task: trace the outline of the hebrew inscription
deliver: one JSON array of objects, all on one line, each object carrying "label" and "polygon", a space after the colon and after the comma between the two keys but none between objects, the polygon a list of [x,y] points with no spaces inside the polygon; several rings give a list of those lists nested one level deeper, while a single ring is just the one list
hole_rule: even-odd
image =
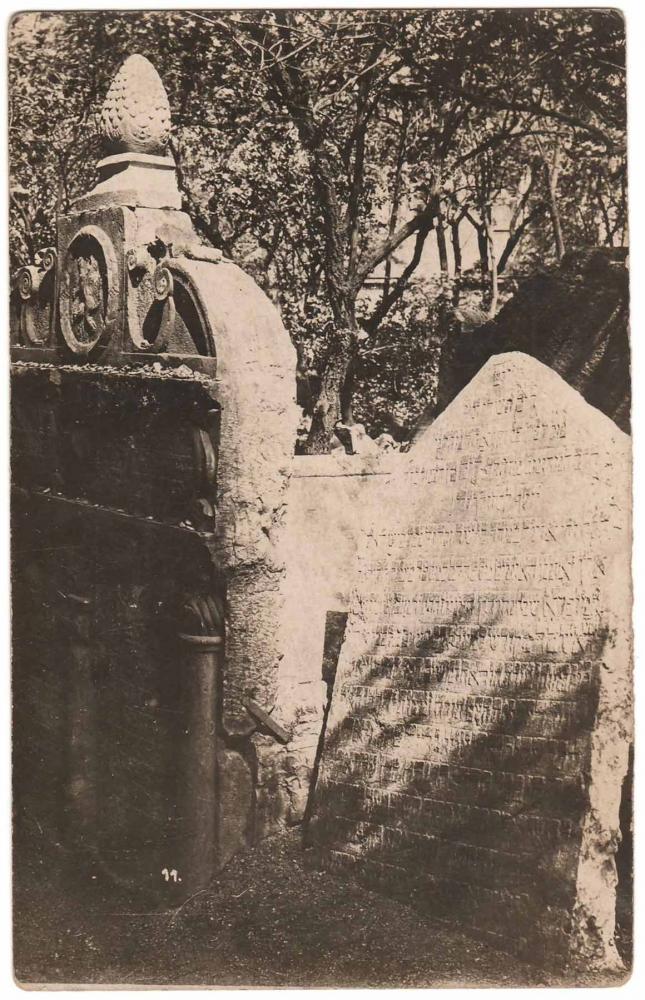
[{"label": "hebrew inscription", "polygon": [[491,939],[546,958],[610,965],[618,962],[613,941],[615,868],[620,780],[626,769],[630,725],[629,568],[629,450],[627,437],[547,368],[526,355],[513,354],[494,357],[415,445],[402,469],[387,479],[365,535],[327,727],[312,830],[326,864],[349,867],[430,911],[436,917],[474,927]]}]

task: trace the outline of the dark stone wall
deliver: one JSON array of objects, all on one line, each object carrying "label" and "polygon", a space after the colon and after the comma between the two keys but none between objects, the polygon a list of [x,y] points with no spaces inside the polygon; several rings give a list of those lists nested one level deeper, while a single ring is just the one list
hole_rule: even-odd
[{"label": "dark stone wall", "polygon": [[21,841],[36,830],[47,844],[54,844],[76,877],[100,886],[109,882],[132,891],[133,897],[166,901],[177,886],[163,882],[162,869],[182,869],[187,839],[180,759],[191,724],[192,662],[178,636],[177,618],[186,595],[212,592],[217,574],[204,535],[190,519],[194,502],[210,492],[207,452],[216,446],[203,429],[216,404],[197,375],[187,379],[145,370],[119,372],[89,365],[77,367],[16,363],[12,387],[13,471],[14,487],[12,508],[14,769],[16,836]]}]

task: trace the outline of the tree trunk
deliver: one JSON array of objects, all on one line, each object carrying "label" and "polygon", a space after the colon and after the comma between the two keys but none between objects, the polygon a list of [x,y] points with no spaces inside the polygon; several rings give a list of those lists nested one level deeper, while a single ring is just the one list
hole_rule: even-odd
[{"label": "tree trunk", "polygon": [[484,223],[477,226],[477,237],[482,276],[488,275],[489,271],[488,239],[487,237],[486,224]]},{"label": "tree trunk", "polygon": [[440,268],[442,279],[447,279],[448,275],[448,258],[443,214],[439,208],[437,212],[436,231],[436,236],[439,259]]},{"label": "tree trunk", "polygon": [[520,241],[531,224],[542,214],[546,211],[546,205],[541,203],[536,206],[510,234],[506,244],[500,256],[497,268],[498,275],[504,271]]},{"label": "tree trunk", "polygon": [[543,153],[543,160],[545,171],[550,213],[553,229],[556,255],[559,261],[565,254],[565,246],[557,196],[557,189],[560,167],[560,148],[557,144],[553,156],[553,162],[549,163],[548,159]]},{"label": "tree trunk", "polygon": [[432,226],[432,217],[428,216],[418,229],[412,258],[389,292],[387,297],[383,298],[368,320],[364,322],[365,329],[372,334],[377,330],[380,323],[394,304],[400,299],[407,286],[408,281],[420,262],[426,238]]},{"label": "tree trunk", "polygon": [[488,316],[494,318],[497,309],[498,297],[498,272],[495,248],[492,229],[491,210],[487,207],[484,214],[484,221],[486,240],[488,251],[488,257],[490,280],[489,293]]},{"label": "tree trunk", "polygon": [[454,267],[454,277],[452,301],[453,306],[458,306],[460,298],[461,287],[462,255],[459,229],[461,220],[457,219],[450,222],[451,236],[451,242],[453,251]]},{"label": "tree trunk", "polygon": [[351,325],[335,326],[330,339],[330,350],[321,382],[320,392],[314,408],[312,423],[304,450],[305,454],[324,454],[330,451],[335,435],[336,424],[342,419],[341,397],[346,396],[345,387],[353,360],[356,326],[353,317],[349,317]]},{"label": "tree trunk", "polygon": [[549,180],[548,188],[550,211],[553,228],[556,253],[558,260],[561,260],[565,252],[565,247],[559,209],[557,201],[556,185]]},{"label": "tree trunk", "polygon": [[[405,153],[405,146],[408,124],[407,106],[403,107],[401,128],[397,153],[392,201],[388,230],[390,238],[396,230],[398,219],[401,179]],[[385,262],[385,273],[382,300],[386,301],[390,290],[391,268],[391,259],[389,255]]]},{"label": "tree trunk", "polygon": [[460,278],[462,269],[462,256],[459,229],[460,225],[460,221],[453,221],[450,226],[451,230],[451,241],[453,250],[454,264],[454,275],[455,279]]}]

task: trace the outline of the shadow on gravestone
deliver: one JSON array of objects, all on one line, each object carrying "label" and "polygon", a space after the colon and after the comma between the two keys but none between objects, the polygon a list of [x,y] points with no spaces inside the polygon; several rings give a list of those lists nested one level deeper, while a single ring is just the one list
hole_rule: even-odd
[{"label": "shadow on gravestone", "polygon": [[350,870],[442,919],[465,926],[547,965],[569,964],[606,971],[622,966],[614,941],[616,870],[621,782],[626,771],[631,731],[630,440],[547,367],[523,354],[507,354],[491,359],[419,441],[402,468],[384,482],[366,530],[326,731],[311,829],[322,863]]}]

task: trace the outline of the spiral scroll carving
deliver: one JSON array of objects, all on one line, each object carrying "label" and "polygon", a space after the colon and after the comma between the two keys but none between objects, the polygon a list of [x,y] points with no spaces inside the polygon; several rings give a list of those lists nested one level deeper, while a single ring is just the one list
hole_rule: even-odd
[{"label": "spiral scroll carving", "polygon": [[36,264],[24,266],[17,271],[13,278],[13,288],[15,292],[19,334],[22,345],[40,347],[46,345],[50,339],[55,288],[56,251],[51,247],[36,254]]}]

